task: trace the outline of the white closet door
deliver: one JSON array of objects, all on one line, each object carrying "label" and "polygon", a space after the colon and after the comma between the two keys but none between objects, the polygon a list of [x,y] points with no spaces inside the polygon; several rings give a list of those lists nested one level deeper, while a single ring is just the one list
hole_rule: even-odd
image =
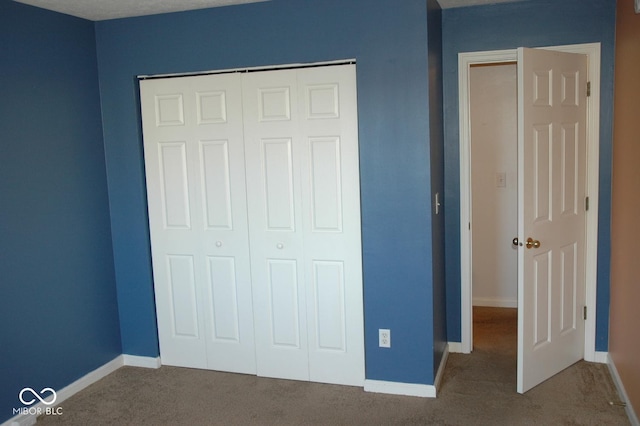
[{"label": "white closet door", "polygon": [[361,244],[360,199],[357,115],[356,77],[354,65],[302,69],[298,71],[298,91],[300,146],[298,150],[302,193],[302,225],[307,302],[309,370],[310,381],[362,386],[364,382],[364,341]]},{"label": "white closet door", "polygon": [[301,192],[298,159],[301,140],[298,131],[296,70],[250,73],[243,77],[243,93],[248,206],[249,212],[257,369],[258,375],[288,379],[309,380],[307,337],[305,281],[304,276]]},{"label": "white closet door", "polygon": [[255,73],[245,75],[243,82],[246,164],[247,171],[257,364],[258,375],[363,386],[364,378],[364,360],[357,121],[354,65]]},{"label": "white closet door", "polygon": [[174,78],[141,81],[141,94],[148,203],[160,347],[163,364],[248,373],[255,373],[255,363],[245,181],[241,91],[241,77],[237,75],[206,76]]}]

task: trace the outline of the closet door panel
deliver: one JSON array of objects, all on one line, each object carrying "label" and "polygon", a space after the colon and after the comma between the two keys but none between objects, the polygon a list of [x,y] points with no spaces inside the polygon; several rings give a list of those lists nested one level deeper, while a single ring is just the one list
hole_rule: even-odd
[{"label": "closet door panel", "polygon": [[199,260],[198,243],[194,228],[198,223],[198,200],[192,186],[197,179],[197,170],[192,169],[193,144],[188,133],[188,118],[192,109],[193,95],[188,87],[183,84],[168,84],[158,81],[141,81],[141,99],[144,139],[145,168],[147,184],[147,194],[159,339],[162,363],[169,365],[183,365],[199,368],[207,368],[206,333],[204,329],[204,312],[200,304],[201,296],[198,273]]},{"label": "closet door panel", "polygon": [[[241,77],[236,75],[212,75],[141,81],[141,94],[148,201],[161,358],[164,364],[248,373],[255,373],[255,365],[245,180],[241,93]],[[181,306],[182,317],[194,319],[191,327],[198,330],[188,342],[171,332],[171,311],[178,312],[176,306]],[[191,259],[192,271],[190,277],[166,273],[165,259]]]},{"label": "closet door panel", "polygon": [[360,386],[364,385],[364,342],[359,172],[356,84],[355,65],[301,69],[298,73],[298,93],[300,109],[299,130],[301,145],[298,151],[301,174],[301,204],[304,212],[303,219],[304,259],[307,293],[310,380]]},{"label": "closet door panel", "polygon": [[300,141],[297,125],[298,120],[296,70],[249,73],[243,76],[243,98],[248,205],[251,242],[251,253],[257,368],[257,375],[309,381],[307,338],[306,290],[303,264],[302,213],[298,156]]}]

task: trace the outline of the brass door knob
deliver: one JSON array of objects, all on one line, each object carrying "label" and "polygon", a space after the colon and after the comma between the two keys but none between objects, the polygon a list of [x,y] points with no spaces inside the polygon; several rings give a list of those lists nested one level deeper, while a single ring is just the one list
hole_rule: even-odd
[{"label": "brass door knob", "polygon": [[526,243],[525,244],[527,249],[534,248],[539,248],[541,244],[540,241],[536,240],[533,240],[530,236],[526,241]]}]

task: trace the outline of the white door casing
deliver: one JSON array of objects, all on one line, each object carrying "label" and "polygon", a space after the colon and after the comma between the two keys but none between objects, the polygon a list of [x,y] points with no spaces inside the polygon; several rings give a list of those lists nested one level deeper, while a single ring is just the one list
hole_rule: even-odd
[{"label": "white door casing", "polygon": [[364,346],[355,65],[145,80],[140,82],[151,237],[160,347],[163,363],[276,377],[363,386],[364,380]]},{"label": "white door casing", "polygon": [[238,74],[144,80],[140,82],[149,217],[160,350],[163,364],[178,365],[255,374],[255,366],[249,249],[245,186],[241,80]]},{"label": "white door casing", "polygon": [[585,240],[586,116],[587,60],[585,55],[534,49],[518,48],[518,174],[518,236],[521,245],[518,250],[518,392],[522,393],[583,358],[584,352],[584,252]]}]

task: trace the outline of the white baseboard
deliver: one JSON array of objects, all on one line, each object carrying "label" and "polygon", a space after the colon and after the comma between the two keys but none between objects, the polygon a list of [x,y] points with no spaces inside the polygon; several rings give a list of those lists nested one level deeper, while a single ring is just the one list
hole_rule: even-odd
[{"label": "white baseboard", "polygon": [[470,353],[464,351],[463,347],[461,342],[448,342],[449,353]]},{"label": "white baseboard", "polygon": [[421,397],[436,398],[436,391],[435,386],[431,385],[417,384],[372,380],[366,379],[364,385],[364,390],[367,392],[400,395]]},{"label": "white baseboard", "polygon": [[610,362],[609,356],[608,352],[595,351],[593,356],[594,356],[592,360],[587,360],[589,361],[597,363],[609,364]]},{"label": "white baseboard", "polygon": [[449,346],[450,345],[446,344],[441,360],[440,364],[437,371],[434,382],[435,392],[437,397],[438,388],[440,388],[440,384],[445,370],[448,359],[449,353]]},{"label": "white baseboard", "polygon": [[2,426],[30,426],[35,424],[39,413],[44,413],[47,408],[60,409],[60,415],[64,415],[64,407],[59,407],[63,401],[120,368],[124,365],[123,356],[120,355],[111,361],[91,372],[65,387],[56,391],[55,407],[48,407],[41,402],[33,406],[29,407],[29,413],[17,415],[3,423]]},{"label": "white baseboard", "polygon": [[[56,391],[56,395],[55,406],[48,408],[55,408],[60,407],[62,415],[64,415],[64,408],[59,405],[65,400],[123,366],[131,366],[147,368],[159,368],[161,365],[160,357],[144,357],[124,354],[126,355],[121,355],[65,387]],[[40,402],[33,406],[29,407],[29,413],[17,415],[3,423],[0,426],[31,426],[35,424],[39,413],[44,413],[48,406]]]},{"label": "white baseboard", "polygon": [[444,352],[434,381],[434,385],[414,384],[409,383],[393,382],[374,380],[365,380],[364,389],[367,392],[400,395],[433,398],[437,397],[437,391],[443,376],[447,361],[449,352],[449,345],[447,345]]},{"label": "white baseboard", "polygon": [[488,298],[474,297],[472,301],[473,306],[489,307],[510,308],[516,308],[518,307],[516,299],[496,298]]},{"label": "white baseboard", "polygon": [[632,407],[625,389],[614,362],[607,353],[607,362],[612,378],[620,396],[625,405],[626,412],[630,421],[633,426],[640,426],[640,422],[633,407]]},{"label": "white baseboard", "polygon": [[146,357],[123,354],[123,363],[125,366],[129,366],[147,368],[156,369],[161,367],[161,361],[160,357]]}]

